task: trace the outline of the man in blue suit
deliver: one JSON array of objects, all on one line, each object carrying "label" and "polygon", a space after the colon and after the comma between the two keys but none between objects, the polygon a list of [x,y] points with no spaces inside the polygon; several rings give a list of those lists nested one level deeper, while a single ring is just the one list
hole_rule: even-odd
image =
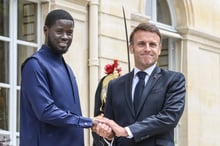
[{"label": "man in blue suit", "polygon": [[[130,72],[110,82],[108,86],[107,97],[104,114],[106,118],[105,123],[99,123],[96,129],[97,133],[110,141],[115,136],[113,140],[113,146],[174,146],[174,130],[183,112],[185,103],[185,79],[182,73],[172,71],[168,71],[158,67],[156,63],[161,52],[161,34],[156,26],[148,23],[140,23],[133,31],[130,36],[130,50],[134,57],[135,66],[132,72]],[[139,89],[143,88],[139,95],[136,95],[136,88],[141,80],[138,73],[144,74],[143,80],[143,84]],[[113,129],[114,133],[112,133],[110,128],[104,124],[108,125]]]},{"label": "man in blue suit", "polygon": [[21,96],[20,103],[20,146],[84,146],[84,137],[83,128],[94,128],[93,120],[82,116],[77,84],[74,74],[71,69],[66,63],[62,55],[67,52],[72,41],[74,25],[74,21],[72,17],[67,11],[57,9],[51,12],[47,15],[44,28],[45,42],[42,46],[39,51],[34,54],[25,61],[22,66]]}]

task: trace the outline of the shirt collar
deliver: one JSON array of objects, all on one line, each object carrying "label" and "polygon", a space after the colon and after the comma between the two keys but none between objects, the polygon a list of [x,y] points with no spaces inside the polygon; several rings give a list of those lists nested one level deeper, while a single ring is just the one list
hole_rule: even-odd
[{"label": "shirt collar", "polygon": [[62,62],[62,58],[63,58],[62,54],[55,54],[48,46],[44,45],[43,44],[40,50],[41,51],[45,52],[47,55],[53,58]]},{"label": "shirt collar", "polygon": [[[154,64],[143,71],[146,72],[148,76],[150,76],[156,66],[157,63]],[[142,71],[136,67],[134,67],[134,76],[138,73],[136,72]]]}]

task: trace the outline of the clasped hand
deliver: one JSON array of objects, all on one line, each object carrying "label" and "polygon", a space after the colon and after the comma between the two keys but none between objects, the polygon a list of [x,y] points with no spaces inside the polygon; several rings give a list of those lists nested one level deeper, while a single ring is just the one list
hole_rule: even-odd
[{"label": "clasped hand", "polygon": [[109,140],[113,140],[111,139],[115,136],[120,137],[124,137],[128,136],[128,134],[124,127],[122,127],[112,120],[111,120],[107,118],[102,115],[100,115],[96,117],[93,120],[93,122],[92,131],[97,133],[98,135],[103,137]]}]

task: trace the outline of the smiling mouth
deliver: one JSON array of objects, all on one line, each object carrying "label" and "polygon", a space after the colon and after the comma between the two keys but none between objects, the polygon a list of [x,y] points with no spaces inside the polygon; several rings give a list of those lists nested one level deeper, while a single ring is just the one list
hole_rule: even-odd
[{"label": "smiling mouth", "polygon": [[142,56],[152,56],[154,55],[148,54],[142,54]]},{"label": "smiling mouth", "polygon": [[65,48],[67,47],[67,43],[59,43],[60,47]]}]

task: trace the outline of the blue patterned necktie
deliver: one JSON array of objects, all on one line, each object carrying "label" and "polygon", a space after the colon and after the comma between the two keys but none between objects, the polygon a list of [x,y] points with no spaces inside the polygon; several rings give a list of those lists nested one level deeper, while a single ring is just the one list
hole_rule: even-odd
[{"label": "blue patterned necktie", "polygon": [[139,79],[139,80],[135,88],[134,95],[134,100],[133,102],[135,111],[136,114],[141,100],[141,96],[145,85],[145,79],[146,73],[142,71],[139,71],[137,74],[137,75]]}]

